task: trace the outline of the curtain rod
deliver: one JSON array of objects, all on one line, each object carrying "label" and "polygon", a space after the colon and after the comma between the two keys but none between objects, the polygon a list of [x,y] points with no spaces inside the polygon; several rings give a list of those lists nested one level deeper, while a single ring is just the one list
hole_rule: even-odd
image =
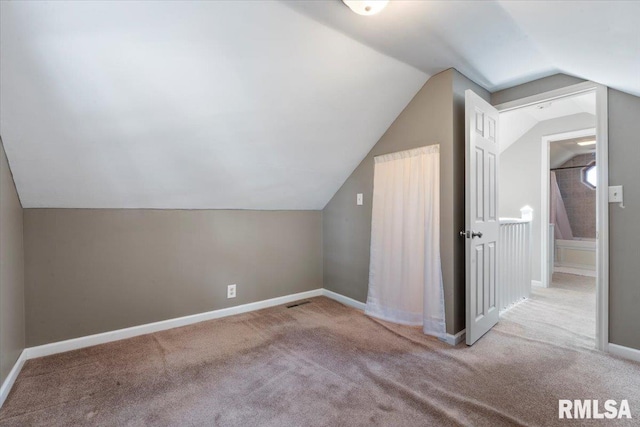
[{"label": "curtain rod", "polygon": [[562,170],[580,168],[584,168],[597,165],[595,164],[597,163],[590,163],[592,164],[577,166],[571,166],[565,167],[551,168],[550,171]]}]

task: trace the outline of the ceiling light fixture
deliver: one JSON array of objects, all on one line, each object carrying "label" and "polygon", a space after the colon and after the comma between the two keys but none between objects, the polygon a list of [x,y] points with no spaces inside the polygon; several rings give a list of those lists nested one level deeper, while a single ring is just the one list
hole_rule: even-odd
[{"label": "ceiling light fixture", "polygon": [[378,13],[383,10],[386,6],[390,0],[343,0],[343,3],[349,7],[352,11],[360,15],[370,16]]},{"label": "ceiling light fixture", "polygon": [[591,140],[587,141],[577,142],[577,145],[582,146],[587,146],[594,145],[596,144],[596,140]]}]

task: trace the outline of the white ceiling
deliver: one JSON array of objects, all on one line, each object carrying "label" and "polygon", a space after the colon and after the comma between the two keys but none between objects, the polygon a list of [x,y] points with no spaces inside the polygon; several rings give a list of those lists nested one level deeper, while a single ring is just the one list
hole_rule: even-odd
[{"label": "white ceiling", "polygon": [[550,168],[556,168],[562,166],[563,164],[577,155],[591,153],[595,152],[596,145],[584,146],[577,145],[577,141],[573,140],[567,140],[565,141],[555,141],[550,144]]},{"label": "white ceiling", "polygon": [[278,2],[2,2],[1,38],[0,131],[24,207],[101,208],[164,208],[321,209],[428,78],[427,74],[385,55],[297,13]]},{"label": "white ceiling", "polygon": [[370,17],[357,16],[338,0],[314,1],[117,2],[2,2],[0,33],[0,131],[24,207],[321,209],[431,74],[453,67],[492,91],[561,71],[640,95],[640,2],[530,2],[392,1],[381,14]]},{"label": "white ceiling", "polygon": [[543,121],[583,113],[596,114],[596,102],[595,93],[591,92],[575,96],[567,97],[550,102],[543,103],[504,112],[500,114],[499,129],[499,136],[500,152],[503,152],[537,124]]},{"label": "white ceiling", "polygon": [[640,29],[638,25],[640,17],[640,2],[635,0],[575,1],[516,1],[506,0],[499,3],[509,13],[524,34],[536,45],[549,62],[561,72],[597,82],[635,95],[640,97]]},{"label": "white ceiling", "polygon": [[[542,103],[501,113],[499,123],[499,141],[501,153],[522,137],[535,126],[542,122],[583,113],[592,114],[595,123],[596,105],[596,97],[594,92],[562,98],[549,102]],[[576,143],[585,139],[579,137],[577,140],[555,141],[551,143],[549,152],[551,168],[556,168],[577,155],[594,152],[596,146],[581,146]]]},{"label": "white ceiling", "polygon": [[340,1],[283,0],[288,6],[430,74],[453,67],[491,92],[559,72],[595,81],[640,96],[640,28],[637,23],[640,12],[640,1],[538,1],[487,1],[411,1],[392,0],[380,14],[370,17],[365,17],[343,12],[344,7]]}]

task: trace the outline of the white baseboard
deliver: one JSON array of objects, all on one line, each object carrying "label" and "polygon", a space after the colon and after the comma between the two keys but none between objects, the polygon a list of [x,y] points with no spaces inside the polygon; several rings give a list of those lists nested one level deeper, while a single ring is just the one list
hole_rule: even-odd
[{"label": "white baseboard", "polygon": [[555,266],[554,269],[554,273],[561,273],[577,275],[585,276],[590,277],[597,277],[597,271],[578,268],[571,267],[567,267]]},{"label": "white baseboard", "polygon": [[454,346],[458,344],[464,340],[466,335],[466,329],[463,330],[454,335],[448,334],[447,333],[444,339],[441,340],[443,341],[450,345]]},{"label": "white baseboard", "polygon": [[334,292],[326,289],[322,289],[322,295],[329,298],[351,307],[364,311],[366,303],[361,302],[356,300]]},{"label": "white baseboard", "polygon": [[[24,364],[27,360],[65,352],[143,335],[201,322],[276,306],[300,300],[324,295],[324,288],[313,290],[241,305],[223,309],[146,324],[118,330],[62,341],[24,349],[0,388],[0,406],[1,408],[19,374]],[[336,297],[328,296],[350,306],[349,301],[358,302],[331,292]]]},{"label": "white baseboard", "polygon": [[[0,389],[0,407],[2,406],[19,374],[24,364],[27,360],[56,354],[143,335],[215,319],[276,306],[304,299],[320,296],[324,296],[351,307],[361,310],[365,310],[365,303],[353,299],[326,289],[321,288],[313,290],[218,310],[151,323],[103,333],[37,346],[24,349]],[[465,336],[464,330],[454,335],[447,334],[444,341],[452,345],[462,342]]]},{"label": "white baseboard", "polygon": [[0,407],[2,407],[22,368],[27,359],[27,356],[25,350],[23,350],[20,355],[7,377],[0,388]]},{"label": "white baseboard", "polygon": [[323,295],[323,289],[316,289],[311,291],[303,292],[242,305],[171,319],[98,334],[42,345],[25,349],[27,359],[31,359],[83,348],[166,330],[201,322],[276,306],[299,300]]},{"label": "white baseboard", "polygon": [[541,281],[533,280],[531,280],[531,286],[534,287],[543,287],[543,285]]},{"label": "white baseboard", "polygon": [[[27,360],[106,343],[205,321],[267,308],[303,299],[321,296],[325,296],[351,307],[364,310],[366,304],[326,289],[314,290],[218,310],[133,327],[79,338],[24,349],[0,388],[0,407],[3,405],[23,366]],[[640,350],[609,343],[608,351],[612,354],[635,361],[640,362]],[[453,346],[457,345],[464,340],[466,331],[462,330],[455,335],[447,334],[443,341]],[[539,287],[541,282],[537,282]]]},{"label": "white baseboard", "polygon": [[615,344],[609,343],[607,347],[608,347],[608,352],[615,355],[631,360],[638,362],[640,362],[640,350]]}]

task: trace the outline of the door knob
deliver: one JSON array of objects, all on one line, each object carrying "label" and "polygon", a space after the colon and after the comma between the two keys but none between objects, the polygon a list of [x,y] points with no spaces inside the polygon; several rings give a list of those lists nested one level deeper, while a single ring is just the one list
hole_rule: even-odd
[{"label": "door knob", "polygon": [[482,232],[471,232],[463,230],[459,232],[459,235],[462,237],[469,238],[473,238],[477,237],[480,238],[484,235],[483,234]]},{"label": "door knob", "polygon": [[463,230],[459,232],[459,235],[462,237],[470,238],[474,238],[476,237],[480,238],[484,235],[483,234],[482,232],[475,232],[473,231],[471,232]]}]

